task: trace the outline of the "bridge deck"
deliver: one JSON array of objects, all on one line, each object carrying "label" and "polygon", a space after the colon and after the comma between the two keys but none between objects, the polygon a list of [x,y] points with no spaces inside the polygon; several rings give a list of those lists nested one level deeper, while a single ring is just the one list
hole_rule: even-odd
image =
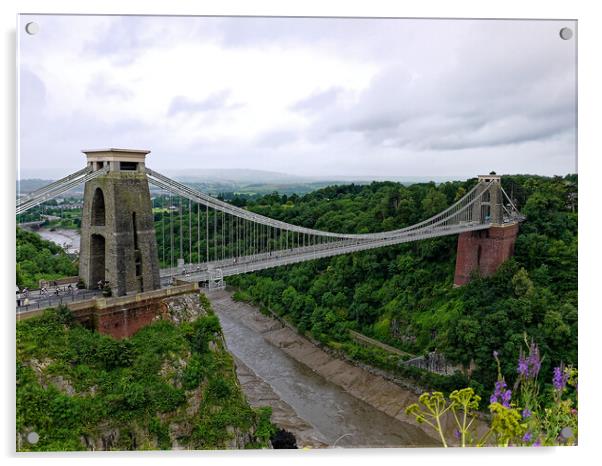
[{"label": "bridge deck", "polygon": [[476,223],[420,230],[403,236],[371,241],[345,241],[334,243],[328,243],[316,246],[296,248],[288,250],[281,250],[249,256],[245,256],[232,259],[228,259],[201,264],[188,264],[184,266],[185,273],[180,269],[173,268],[161,269],[161,278],[175,277],[180,280],[189,281],[206,281],[211,279],[215,270],[221,270],[224,276],[228,276],[257,271],[274,267],[293,264],[309,260],[331,257],[338,255],[372,249],[424,239],[444,236],[466,232],[488,229],[491,225]]}]

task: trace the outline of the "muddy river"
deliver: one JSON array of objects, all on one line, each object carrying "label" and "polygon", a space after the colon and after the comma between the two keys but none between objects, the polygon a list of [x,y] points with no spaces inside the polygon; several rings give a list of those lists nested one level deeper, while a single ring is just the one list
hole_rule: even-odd
[{"label": "muddy river", "polygon": [[[264,325],[263,317],[257,312],[255,323],[248,313],[249,306],[234,302],[225,291],[219,296],[209,296],[222,325],[228,347],[231,353],[245,365],[244,374],[238,374],[247,397],[255,398],[258,385],[272,390],[280,401],[292,409],[295,420],[288,419],[287,429],[295,433],[297,427],[307,432],[308,425],[313,429],[310,437],[330,446],[347,447],[372,447],[435,446],[436,442],[415,426],[392,417],[350,394],[340,386],[331,382],[266,339],[265,335],[282,327],[275,320],[272,327]],[[244,383],[249,371],[257,378],[253,384]],[[399,400],[397,409],[401,409],[403,402]],[[263,322],[261,326],[255,325],[259,320]],[[365,386],[366,391],[370,391],[370,386]]]}]

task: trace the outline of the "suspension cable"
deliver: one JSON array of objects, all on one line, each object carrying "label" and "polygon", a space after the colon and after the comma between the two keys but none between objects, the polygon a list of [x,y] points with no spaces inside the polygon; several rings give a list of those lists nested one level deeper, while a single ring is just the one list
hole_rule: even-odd
[{"label": "suspension cable", "polygon": [[161,213],[162,235],[162,262],[165,267],[165,203],[164,190],[162,189],[160,193],[161,197]]},{"label": "suspension cable", "polygon": [[189,198],[189,208],[188,212],[189,224],[189,264],[192,264],[192,202]]},{"label": "suspension cable", "polygon": [[174,238],[173,217],[173,210],[174,212],[173,203],[173,198],[172,193],[173,192],[169,191],[169,197],[170,227],[170,267],[172,276],[173,278],[174,264]]},{"label": "suspension cable", "polygon": [[179,225],[180,227],[179,232],[180,248],[179,255],[179,259],[183,259],[183,223],[182,202],[182,198],[180,195],[178,203],[179,210],[178,208],[179,216]]}]

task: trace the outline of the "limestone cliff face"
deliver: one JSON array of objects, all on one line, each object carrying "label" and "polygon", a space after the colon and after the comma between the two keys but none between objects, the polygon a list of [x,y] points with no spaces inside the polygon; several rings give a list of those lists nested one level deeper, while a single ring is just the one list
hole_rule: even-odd
[{"label": "limestone cliff face", "polygon": [[[264,434],[257,435],[261,421],[258,412],[250,408],[240,388],[232,358],[227,351],[219,323],[204,296],[193,293],[165,299],[163,317],[129,339],[114,340],[85,329],[75,324],[66,325],[51,312],[41,317],[18,323],[17,332],[17,449],[21,451],[81,450],[202,449],[231,449],[269,447],[269,441]],[[26,435],[36,431],[41,439],[35,444],[28,443]],[[43,329],[48,343],[44,348],[37,339]],[[60,419],[66,413],[73,413],[70,419]],[[62,409],[55,409],[55,405],[62,405]]]},{"label": "limestone cliff face", "polygon": [[167,298],[163,301],[166,311],[166,315],[174,324],[178,325],[187,322],[191,322],[201,317],[207,316],[208,312],[200,302],[198,293],[190,293]]}]

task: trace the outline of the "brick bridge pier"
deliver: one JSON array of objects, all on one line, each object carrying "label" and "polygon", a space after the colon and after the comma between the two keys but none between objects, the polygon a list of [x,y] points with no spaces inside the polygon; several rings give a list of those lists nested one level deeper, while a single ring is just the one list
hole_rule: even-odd
[{"label": "brick bridge pier", "polygon": [[461,286],[467,284],[474,275],[485,277],[493,275],[501,265],[514,254],[514,248],[520,224],[516,221],[504,223],[503,206],[503,195],[501,185],[501,177],[494,174],[479,176],[478,180],[494,184],[483,196],[482,202],[473,208],[481,210],[473,212],[473,218],[479,217],[491,220],[492,224],[489,229],[461,233],[458,238],[454,286]]}]

